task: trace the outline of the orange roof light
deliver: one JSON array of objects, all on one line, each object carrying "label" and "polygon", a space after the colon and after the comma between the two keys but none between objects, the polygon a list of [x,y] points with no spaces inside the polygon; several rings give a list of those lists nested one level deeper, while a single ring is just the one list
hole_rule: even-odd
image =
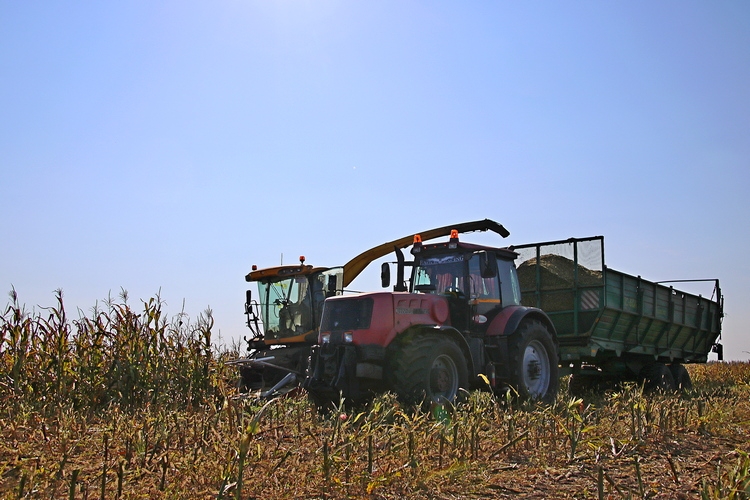
[{"label": "orange roof light", "polygon": [[456,249],[459,240],[458,239],[458,232],[456,229],[452,229],[450,235],[450,239],[448,244],[448,248],[452,249]]},{"label": "orange roof light", "polygon": [[422,242],[422,238],[420,234],[415,234],[413,240],[413,246],[411,252],[414,255],[421,252]]},{"label": "orange roof light", "polygon": [[258,269],[257,266],[258,265],[253,264],[252,267],[252,271],[256,271]]},{"label": "orange roof light", "polygon": [[304,264],[305,260],[305,255],[304,257],[303,255],[299,257],[300,263],[303,264]]}]

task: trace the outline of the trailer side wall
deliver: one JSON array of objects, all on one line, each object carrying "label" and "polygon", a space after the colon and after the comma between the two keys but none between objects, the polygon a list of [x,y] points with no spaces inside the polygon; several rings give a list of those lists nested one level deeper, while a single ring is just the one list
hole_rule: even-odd
[{"label": "trailer side wall", "polygon": [[603,237],[576,239],[519,246],[512,248],[520,254],[517,260],[523,305],[542,308],[549,315],[557,330],[562,362],[600,364],[616,359],[628,362],[635,360],[689,363],[707,361],[708,355],[721,332],[722,305],[719,283],[715,280],[712,298],[695,295],[607,268],[604,263]]}]

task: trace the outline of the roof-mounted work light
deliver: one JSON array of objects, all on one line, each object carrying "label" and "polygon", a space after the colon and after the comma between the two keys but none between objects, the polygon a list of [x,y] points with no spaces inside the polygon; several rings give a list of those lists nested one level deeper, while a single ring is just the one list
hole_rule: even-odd
[{"label": "roof-mounted work light", "polygon": [[457,248],[458,238],[458,232],[456,229],[452,229],[450,234],[450,238],[448,246],[449,248],[453,249]]},{"label": "roof-mounted work light", "polygon": [[422,239],[420,234],[415,234],[413,239],[413,243],[412,254],[417,253],[421,251],[422,243]]}]

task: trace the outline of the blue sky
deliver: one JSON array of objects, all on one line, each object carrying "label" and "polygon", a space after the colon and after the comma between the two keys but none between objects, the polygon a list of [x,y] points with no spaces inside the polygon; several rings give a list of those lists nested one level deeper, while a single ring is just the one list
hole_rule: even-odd
[{"label": "blue sky", "polygon": [[[486,234],[465,239],[504,245],[604,234],[608,266],[650,280],[720,278],[725,298],[724,344],[727,359],[749,359],[750,235],[750,2],[705,2],[366,2],[312,1],[18,2],[0,0],[0,228],[0,287],[15,288],[27,308],[54,305],[53,290],[62,287],[71,316],[126,288],[134,304],[160,291],[170,315],[184,308],[193,317],[209,306],[225,342],[244,335],[244,276],[252,267],[290,263],[303,253],[311,265],[340,265],[367,248],[416,231],[486,217],[502,222],[512,233],[506,241]],[[351,288],[379,289],[377,266],[370,266]]]}]

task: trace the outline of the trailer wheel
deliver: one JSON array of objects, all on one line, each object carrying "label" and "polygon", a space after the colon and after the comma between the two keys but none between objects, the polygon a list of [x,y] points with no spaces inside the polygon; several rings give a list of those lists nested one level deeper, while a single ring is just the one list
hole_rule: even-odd
[{"label": "trailer wheel", "polygon": [[521,400],[534,400],[549,403],[553,402],[557,394],[559,383],[557,350],[548,329],[538,320],[524,321],[510,339],[509,348],[510,374],[511,384]]},{"label": "trailer wheel", "polygon": [[686,368],[682,365],[678,363],[672,363],[669,367],[671,373],[673,377],[674,385],[676,390],[680,392],[686,392],[692,389],[692,382],[689,374]]},{"label": "trailer wheel", "polygon": [[400,345],[393,355],[390,387],[404,403],[409,404],[456,402],[460,389],[468,387],[468,371],[463,353],[457,345],[443,335],[429,334],[418,334]]},{"label": "trailer wheel", "polygon": [[654,392],[658,391],[665,392],[673,392],[676,388],[675,381],[669,368],[664,363],[656,362],[643,367],[640,372],[640,378],[643,380],[645,392]]}]

